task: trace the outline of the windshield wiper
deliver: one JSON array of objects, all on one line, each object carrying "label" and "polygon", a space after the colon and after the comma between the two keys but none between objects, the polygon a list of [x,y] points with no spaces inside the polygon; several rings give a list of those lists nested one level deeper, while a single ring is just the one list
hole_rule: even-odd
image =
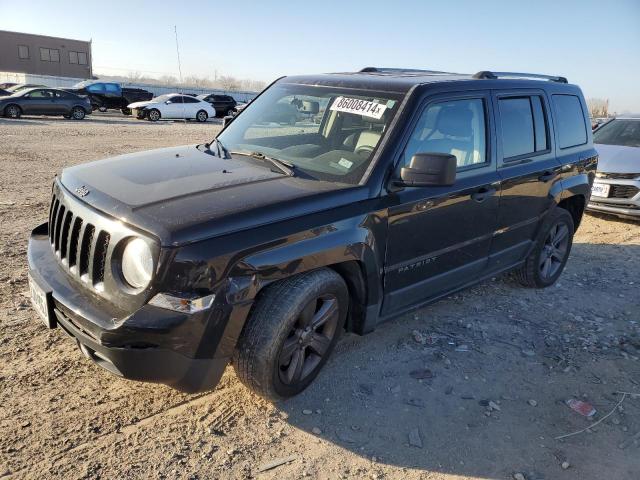
[{"label": "windshield wiper", "polygon": [[268,161],[269,162],[276,167],[287,176],[295,176],[294,170],[295,166],[292,164],[276,158],[265,155],[260,152],[251,152],[233,151],[228,153],[232,155],[237,155],[248,156],[255,159]]}]

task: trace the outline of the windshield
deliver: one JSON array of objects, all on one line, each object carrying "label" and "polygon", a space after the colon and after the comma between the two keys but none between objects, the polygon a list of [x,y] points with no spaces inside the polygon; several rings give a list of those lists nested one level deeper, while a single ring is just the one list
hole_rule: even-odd
[{"label": "windshield", "polygon": [[594,143],[600,144],[615,145],[633,147],[640,147],[640,119],[636,120],[614,119],[596,130],[593,135]]},{"label": "windshield", "polygon": [[379,144],[400,104],[401,95],[330,87],[284,84],[277,84],[255,99],[248,108],[217,137],[229,152],[258,153],[285,161],[313,178],[346,183],[359,183],[369,164],[373,154]]},{"label": "windshield", "polygon": [[163,102],[167,100],[168,100],[174,96],[174,94],[166,94],[153,98],[154,103],[155,102]]}]

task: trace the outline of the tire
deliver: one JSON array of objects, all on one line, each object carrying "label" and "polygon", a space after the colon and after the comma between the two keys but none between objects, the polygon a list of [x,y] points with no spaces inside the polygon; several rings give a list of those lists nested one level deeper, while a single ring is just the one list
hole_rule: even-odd
[{"label": "tire", "polygon": [[127,115],[128,116],[132,114],[131,109],[127,108],[121,108],[121,112],[123,115]]},{"label": "tire", "polygon": [[301,392],[312,382],[328,358],[340,335],[347,315],[348,291],[343,279],[334,271],[324,268],[280,281],[269,286],[260,294],[244,327],[233,356],[233,365],[238,377],[249,389],[270,400],[288,398]]},{"label": "tire", "polygon": [[155,109],[151,109],[147,114],[147,118],[151,121],[154,122],[158,121],[161,117],[160,111],[154,108]]},{"label": "tire", "polygon": [[10,104],[5,107],[4,112],[4,116],[10,118],[19,119],[22,113],[20,106],[14,104]]},{"label": "tire", "polygon": [[196,120],[199,122],[206,122],[208,118],[208,115],[206,111],[202,110],[201,110],[197,112],[196,116]]},{"label": "tire", "polygon": [[108,109],[106,107],[102,106],[100,106],[99,108],[98,106],[98,111],[102,113],[106,113]]},{"label": "tire", "polygon": [[227,111],[225,116],[233,116],[237,113],[236,112],[235,108],[232,108]]},{"label": "tire", "polygon": [[71,118],[74,120],[82,120],[85,118],[86,114],[85,110],[81,107],[73,107],[71,111]]},{"label": "tire", "polygon": [[537,288],[545,288],[555,283],[563,271],[570,254],[574,232],[574,223],[572,217],[567,210],[558,207],[550,213],[536,239],[534,247],[522,266],[514,272],[515,277],[523,286]]}]

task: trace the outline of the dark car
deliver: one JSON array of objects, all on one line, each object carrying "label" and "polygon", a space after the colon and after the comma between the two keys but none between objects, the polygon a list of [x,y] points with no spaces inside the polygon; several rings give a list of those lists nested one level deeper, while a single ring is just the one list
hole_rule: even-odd
[{"label": "dark car", "polygon": [[123,87],[118,83],[95,81],[91,80],[78,83],[72,88],[65,90],[80,95],[86,95],[90,100],[93,109],[101,112],[105,112],[110,109],[120,110],[124,115],[130,115],[131,111],[128,107],[129,104],[137,102],[150,100],[154,97],[152,93],[144,89]]},{"label": "dark car", "polygon": [[206,95],[199,95],[196,97],[211,104],[214,108],[218,117],[234,115],[237,103],[234,98],[228,95],[214,94],[210,94]]},{"label": "dark car", "polygon": [[91,113],[91,106],[88,99],[62,90],[45,88],[32,89],[22,90],[10,96],[4,97],[0,97],[0,111],[5,117],[17,119],[22,115],[44,115],[55,116],[60,115],[66,118],[71,118],[75,120],[80,120],[84,119],[85,115]]},{"label": "dark car", "polygon": [[[214,388],[230,361],[244,384],[268,399],[295,395],[307,387],[327,360],[343,329],[364,335],[384,321],[511,269],[525,287],[552,286],[563,270],[590,194],[597,165],[586,104],[579,88],[560,77],[484,72],[468,75],[370,68],[363,72],[287,77],[275,81],[209,143],[160,149],[67,168],[54,182],[48,221],[33,229],[28,248],[30,287],[34,306],[49,328],[59,327],[75,339],[85,356],[114,374],[132,379],[164,383],[188,392]],[[302,113],[294,125],[264,124],[260,119],[280,103],[296,104]],[[309,121],[309,115],[321,116],[319,123]]]}]

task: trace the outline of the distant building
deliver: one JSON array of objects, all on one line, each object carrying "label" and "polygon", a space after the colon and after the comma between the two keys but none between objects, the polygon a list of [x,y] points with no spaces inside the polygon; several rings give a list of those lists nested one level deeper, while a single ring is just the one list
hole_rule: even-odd
[{"label": "distant building", "polygon": [[39,75],[70,77],[85,79],[92,77],[92,64],[91,41],[85,41],[7,31],[0,30],[0,72],[10,72]]}]

